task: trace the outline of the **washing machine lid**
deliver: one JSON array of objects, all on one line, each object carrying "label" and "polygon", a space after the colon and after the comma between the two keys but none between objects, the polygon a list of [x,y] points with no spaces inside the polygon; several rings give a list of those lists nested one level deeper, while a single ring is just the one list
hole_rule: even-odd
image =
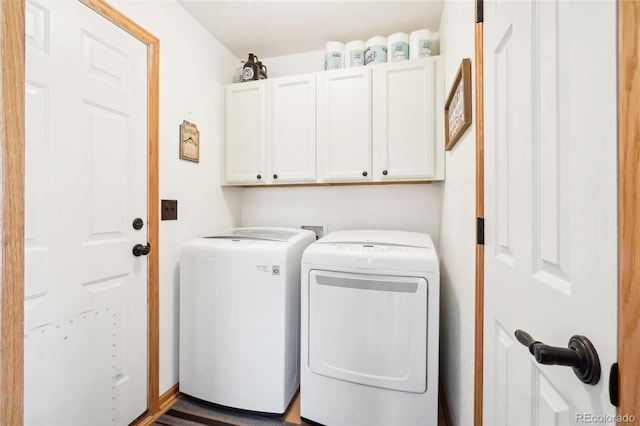
[{"label": "washing machine lid", "polygon": [[307,264],[352,268],[415,272],[439,272],[439,263],[436,251],[431,238],[428,234],[402,231],[372,230],[355,230],[353,231],[337,231],[331,233],[312,244],[305,250],[302,263]]},{"label": "washing machine lid", "polygon": [[291,228],[255,227],[244,227],[242,228],[234,228],[225,230],[204,238],[231,239],[238,239],[253,240],[270,241],[289,242],[304,233],[311,232],[304,230],[299,230]]}]

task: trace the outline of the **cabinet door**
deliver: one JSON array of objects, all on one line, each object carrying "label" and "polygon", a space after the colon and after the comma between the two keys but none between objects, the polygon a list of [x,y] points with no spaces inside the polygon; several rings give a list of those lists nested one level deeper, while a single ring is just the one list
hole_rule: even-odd
[{"label": "cabinet door", "polygon": [[375,132],[379,146],[377,152],[380,157],[374,180],[421,179],[444,179],[443,112],[443,83],[440,57],[406,61],[387,65],[376,69],[376,83],[377,91],[374,100],[376,114],[374,124],[380,128]]},{"label": "cabinet door", "polygon": [[319,150],[322,154],[320,159],[321,179],[326,181],[337,180],[348,181],[371,180],[371,71],[367,68],[357,68],[344,70],[330,71],[319,74],[318,101],[319,114],[318,119],[318,133]]},{"label": "cabinet door", "polygon": [[268,139],[270,166],[270,171],[272,183],[286,182],[297,182],[316,181],[316,76],[312,74],[270,80],[270,106],[268,114]]},{"label": "cabinet door", "polygon": [[225,86],[225,177],[227,183],[247,183],[256,184],[264,182],[266,169],[265,156],[265,123],[266,119],[265,110],[265,85],[263,81],[252,82]]}]

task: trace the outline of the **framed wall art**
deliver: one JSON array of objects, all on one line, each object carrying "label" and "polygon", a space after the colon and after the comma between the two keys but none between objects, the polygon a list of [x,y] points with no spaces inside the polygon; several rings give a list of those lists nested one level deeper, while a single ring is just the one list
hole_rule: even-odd
[{"label": "framed wall art", "polygon": [[445,127],[445,148],[447,151],[451,150],[458,140],[470,125],[472,121],[471,113],[471,63],[469,58],[463,59],[455,77],[444,107]]},{"label": "framed wall art", "polygon": [[188,160],[195,162],[199,162],[199,132],[196,125],[185,120],[180,126],[180,159]]}]

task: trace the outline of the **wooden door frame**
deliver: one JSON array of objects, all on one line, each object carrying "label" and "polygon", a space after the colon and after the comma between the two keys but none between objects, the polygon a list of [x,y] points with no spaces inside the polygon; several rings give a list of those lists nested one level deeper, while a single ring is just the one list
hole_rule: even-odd
[{"label": "wooden door frame", "polygon": [[[476,217],[478,222],[484,221],[484,83],[483,78],[484,74],[483,37],[483,0],[476,0],[475,29],[475,41],[474,54],[475,58],[474,75],[476,107],[475,114],[476,148]],[[476,261],[475,290],[475,350],[474,373],[474,422],[476,426],[482,426],[483,402],[483,359],[484,313],[484,241],[477,241],[475,263]]]},{"label": "wooden door frame", "polygon": [[640,176],[640,2],[619,0],[617,4],[618,10],[618,205],[618,272],[618,358],[620,377],[619,383],[620,401],[618,411],[619,415],[632,414],[640,418],[640,369],[637,362],[640,357],[640,350],[637,344],[640,339],[640,329],[637,325],[640,314],[640,245],[640,222],[637,215],[640,210],[640,201],[638,185]]},{"label": "wooden door frame", "polygon": [[[24,320],[24,251],[25,107],[24,93],[25,89],[25,0],[1,0],[0,5],[0,94],[2,101],[0,108],[0,169],[2,184],[0,196],[2,205],[2,269],[0,287],[0,424],[23,424],[24,360],[23,350]],[[152,250],[148,256],[148,415],[154,415],[159,409],[159,214],[158,186],[159,98],[159,40],[134,22],[101,0],[79,0],[83,3],[147,45],[148,62],[148,237]]]},{"label": "wooden door frame", "polygon": [[[640,349],[637,344],[640,339],[640,329],[637,325],[637,319],[640,315],[640,285],[633,285],[640,281],[640,220],[637,215],[640,210],[640,199],[638,185],[640,181],[640,2],[617,0],[618,54],[618,258],[618,339],[619,387],[620,399],[617,411],[619,415],[631,414],[640,418],[640,369],[637,364],[640,354]],[[482,8],[482,0],[476,0],[476,19],[475,40],[476,130],[476,212],[478,218],[484,218],[484,154],[483,39]],[[476,250],[476,284],[474,410],[474,425],[479,426],[483,425],[483,342],[484,320],[484,245],[478,244]],[[601,366],[608,371],[611,366]]]}]

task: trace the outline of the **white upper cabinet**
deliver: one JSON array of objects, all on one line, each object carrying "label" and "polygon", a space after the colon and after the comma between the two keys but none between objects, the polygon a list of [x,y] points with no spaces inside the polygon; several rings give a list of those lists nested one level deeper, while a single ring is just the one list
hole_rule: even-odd
[{"label": "white upper cabinet", "polygon": [[351,69],[330,71],[318,74],[318,132],[320,180],[325,181],[362,181],[371,179],[372,154],[371,143],[371,70],[367,68],[355,68]]},{"label": "white upper cabinet", "polygon": [[316,74],[308,74],[299,76],[280,78],[269,80],[270,91],[267,126],[268,131],[267,143],[269,155],[267,157],[270,173],[269,177],[272,183],[311,182],[316,181]]},{"label": "white upper cabinet", "polygon": [[376,67],[374,74],[374,138],[377,157],[373,180],[435,180],[444,178],[444,150],[443,83],[442,62],[439,57],[391,63],[383,67]]},{"label": "white upper cabinet", "polygon": [[265,148],[266,126],[266,116],[265,101],[266,87],[261,81],[225,86],[225,181],[230,184],[259,184],[265,182],[266,164]]},{"label": "white upper cabinet", "polygon": [[444,179],[444,95],[443,62],[441,56],[391,63],[235,84],[225,86],[225,183],[231,185],[354,182],[428,181]]}]

